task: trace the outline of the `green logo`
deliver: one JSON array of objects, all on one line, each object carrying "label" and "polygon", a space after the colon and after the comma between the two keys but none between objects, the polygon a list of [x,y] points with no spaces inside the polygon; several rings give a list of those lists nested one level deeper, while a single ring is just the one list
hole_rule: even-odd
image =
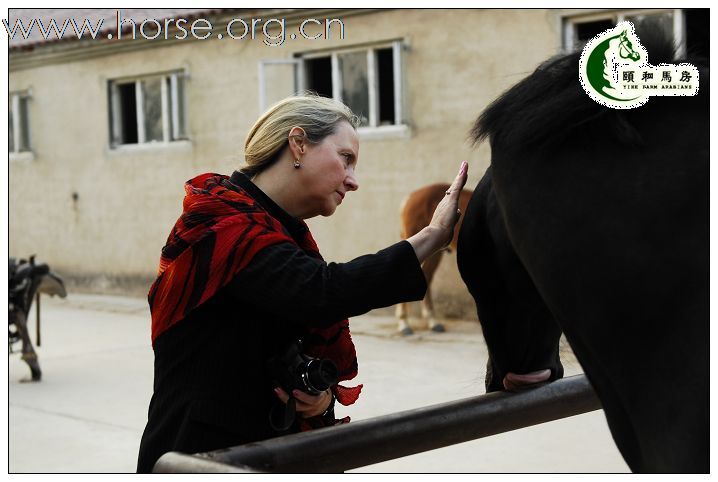
[{"label": "green logo", "polygon": [[698,93],[698,69],[690,64],[662,64],[654,67],[647,62],[648,54],[635,33],[632,22],[625,21],[599,34],[587,43],[582,52],[579,64],[579,78],[586,93],[595,101],[607,107],[621,109],[633,108],[645,104],[651,96],[690,96]]}]

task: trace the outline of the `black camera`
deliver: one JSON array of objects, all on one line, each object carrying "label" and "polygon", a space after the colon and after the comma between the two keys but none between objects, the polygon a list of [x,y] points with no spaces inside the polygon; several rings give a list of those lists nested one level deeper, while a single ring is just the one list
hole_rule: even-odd
[{"label": "black camera", "polygon": [[278,431],[285,431],[291,426],[295,419],[296,411],[296,403],[291,391],[297,389],[312,395],[318,395],[338,382],[338,370],[335,364],[329,359],[314,358],[302,353],[302,340],[297,340],[291,344],[283,354],[269,360],[269,371],[275,385],[281,387],[289,396],[288,402],[284,404],[277,400],[269,415],[271,426]]},{"label": "black camera", "polygon": [[297,340],[290,345],[282,355],[271,360],[270,365],[271,375],[277,385],[290,395],[293,389],[297,389],[313,395],[318,395],[337,383],[338,371],[336,366],[331,360],[310,357],[302,353],[302,340]]}]

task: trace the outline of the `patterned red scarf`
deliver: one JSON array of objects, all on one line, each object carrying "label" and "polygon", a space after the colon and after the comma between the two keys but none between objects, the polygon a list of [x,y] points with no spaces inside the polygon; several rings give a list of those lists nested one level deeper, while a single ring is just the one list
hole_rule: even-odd
[{"label": "patterned red scarf", "polygon": [[[152,319],[152,343],[169,328],[182,319],[192,310],[208,300],[235,277],[251,260],[256,253],[268,246],[285,242],[297,243],[283,226],[242,189],[229,182],[229,177],[207,172],[190,180],[185,185],[186,194],[183,204],[183,213],[174,226],[162,251],[157,278],[151,287],[148,296]],[[337,365],[340,381],[353,379],[357,374],[357,362],[355,348],[350,335],[348,319],[344,319],[324,329],[309,329],[304,342],[305,354],[315,357],[329,358]],[[355,387],[333,386],[337,400],[344,405],[353,404],[358,397],[363,385]],[[312,235],[307,228],[304,238],[298,245],[311,256],[322,259]]]}]

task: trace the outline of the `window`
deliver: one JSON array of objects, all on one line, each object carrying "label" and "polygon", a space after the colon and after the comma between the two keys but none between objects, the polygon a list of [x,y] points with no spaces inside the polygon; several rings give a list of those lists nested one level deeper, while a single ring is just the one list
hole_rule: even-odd
[{"label": "window", "polygon": [[185,74],[181,72],[149,76],[128,80],[112,80],[109,85],[110,108],[111,142],[112,148],[120,145],[162,143],[186,139]]},{"label": "window", "polygon": [[[369,47],[311,54],[306,54],[293,60],[267,60],[260,62],[260,111],[264,111],[272,103],[295,92],[309,90],[324,96],[340,100],[349,106],[360,119],[360,127],[369,128],[378,128],[405,124],[402,97],[401,41],[391,43]],[[295,79],[291,86],[281,85],[289,78]]]},{"label": "window", "polygon": [[591,39],[600,33],[614,26],[615,22],[609,19],[607,20],[599,20],[574,23],[574,39],[573,46],[576,48],[582,48]]},{"label": "window", "polygon": [[333,97],[346,103],[360,118],[360,127],[377,127],[402,124],[401,95],[401,69],[400,58],[401,46],[398,42],[392,45],[347,51],[339,51],[328,54],[304,57],[304,88],[328,97]]},{"label": "window", "polygon": [[29,122],[28,113],[29,94],[25,93],[9,93],[8,112],[9,116],[8,121],[9,140],[8,145],[9,153],[30,152]]},{"label": "window", "polygon": [[674,41],[679,48],[678,55],[681,56],[685,54],[686,42],[686,18],[682,9],[672,9],[668,10],[645,10],[612,12],[565,19],[564,48],[568,50],[580,49],[592,38],[599,33],[614,26],[619,22],[626,20],[634,22],[648,21],[674,37]]}]

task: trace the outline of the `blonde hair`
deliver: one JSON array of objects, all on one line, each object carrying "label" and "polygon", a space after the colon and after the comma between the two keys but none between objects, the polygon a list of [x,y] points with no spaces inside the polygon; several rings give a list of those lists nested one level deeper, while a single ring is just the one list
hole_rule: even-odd
[{"label": "blonde hair", "polygon": [[359,119],[346,105],[338,101],[311,93],[306,93],[285,98],[272,106],[258,119],[247,135],[245,142],[245,161],[247,165],[239,170],[251,178],[272,165],[279,157],[284,147],[288,145],[288,135],[293,127],[301,127],[306,134],[307,141],[315,144],[320,142],[326,137],[336,132],[337,126],[341,121],[347,121],[355,130],[359,124]]}]

